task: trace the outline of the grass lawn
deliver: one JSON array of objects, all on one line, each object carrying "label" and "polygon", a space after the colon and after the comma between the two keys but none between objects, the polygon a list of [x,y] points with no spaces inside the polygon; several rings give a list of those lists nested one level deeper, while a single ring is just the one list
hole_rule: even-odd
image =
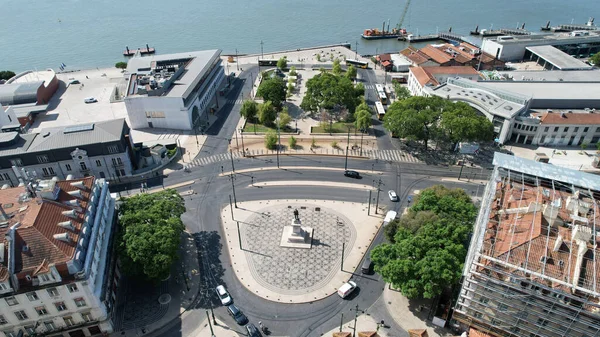
[{"label": "grass lawn", "polygon": [[[332,128],[331,133],[347,133],[348,131],[348,126],[351,128],[349,132],[354,132],[355,127],[354,123],[339,122],[335,122],[332,124]],[[315,126],[311,127],[311,133],[330,133],[329,129],[329,125],[327,125],[327,128],[323,128],[320,124],[319,126]]]},{"label": "grass lawn", "polygon": [[[272,131],[277,132],[277,128],[276,126],[270,127],[265,126],[259,123],[256,123],[256,133],[265,133],[272,130]],[[254,133],[255,131],[254,126],[255,124],[250,122],[246,122],[244,129],[245,134],[246,133]],[[294,130],[288,126],[288,127],[285,128],[280,130],[281,133],[293,132]]]}]

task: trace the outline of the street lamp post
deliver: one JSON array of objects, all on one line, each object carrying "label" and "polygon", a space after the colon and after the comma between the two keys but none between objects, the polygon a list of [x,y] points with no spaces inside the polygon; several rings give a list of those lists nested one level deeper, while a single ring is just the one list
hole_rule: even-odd
[{"label": "street lamp post", "polygon": [[234,161],[233,158],[231,146],[231,139],[229,139],[229,144],[230,144],[229,148],[231,163],[232,167],[232,171],[235,173]]},{"label": "street lamp post", "polygon": [[234,177],[233,172],[230,176],[232,187],[233,194],[234,206],[236,208],[238,208],[237,203],[235,190],[234,181]]},{"label": "street lamp post", "polygon": [[279,157],[280,143],[280,135],[279,118],[279,113],[278,111],[277,118],[277,134],[278,138],[277,151],[277,166],[279,169],[280,165]]},{"label": "street lamp post", "polygon": [[344,169],[347,170],[348,156],[349,147],[350,137],[350,127],[348,127],[347,142],[345,158],[345,164]]},{"label": "street lamp post", "polygon": [[243,136],[243,128],[240,128],[240,130],[242,145],[243,157],[245,157],[245,148]]},{"label": "street lamp post", "polygon": [[239,72],[239,63],[238,52],[237,48],[235,49],[236,55],[236,63],[237,69]]},{"label": "street lamp post", "polygon": [[260,43],[261,47],[261,59],[264,59],[263,48],[263,42],[262,39]]},{"label": "street lamp post", "polygon": [[362,156],[362,151],[363,139],[365,130],[363,128],[361,131],[361,135],[360,150],[360,156]]},{"label": "street lamp post", "polygon": [[377,188],[377,196],[376,203],[375,214],[378,214],[378,205],[379,199],[380,187],[382,183],[381,178],[379,178]]}]

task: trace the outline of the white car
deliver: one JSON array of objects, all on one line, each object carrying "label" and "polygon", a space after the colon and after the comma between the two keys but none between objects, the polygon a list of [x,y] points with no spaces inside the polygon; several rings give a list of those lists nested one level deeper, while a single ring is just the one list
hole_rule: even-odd
[{"label": "white car", "polygon": [[357,285],[356,283],[352,281],[348,281],[348,282],[344,284],[339,288],[337,292],[338,294],[341,298],[345,298],[346,297],[356,289]]},{"label": "white car", "polygon": [[223,285],[220,285],[216,287],[216,292],[222,304],[226,306],[232,303],[232,300],[229,293],[227,291]]},{"label": "white car", "polygon": [[97,101],[97,99],[93,97],[87,97],[89,98],[85,98],[84,101],[86,103],[96,103]]},{"label": "white car", "polygon": [[388,195],[390,199],[390,200],[395,202],[399,200],[399,198],[395,191],[391,190],[389,192],[388,190]]}]

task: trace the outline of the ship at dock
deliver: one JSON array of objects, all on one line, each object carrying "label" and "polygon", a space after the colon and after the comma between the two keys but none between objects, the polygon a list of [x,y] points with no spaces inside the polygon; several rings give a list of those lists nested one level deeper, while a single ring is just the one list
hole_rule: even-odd
[{"label": "ship at dock", "polygon": [[386,23],[384,20],[381,31],[377,28],[367,29],[361,35],[362,38],[367,40],[384,39],[405,39],[408,33],[402,26],[408,10],[411,0],[408,0],[405,6],[400,19],[398,23],[395,28],[390,29],[390,21],[388,18],[386,30]]}]

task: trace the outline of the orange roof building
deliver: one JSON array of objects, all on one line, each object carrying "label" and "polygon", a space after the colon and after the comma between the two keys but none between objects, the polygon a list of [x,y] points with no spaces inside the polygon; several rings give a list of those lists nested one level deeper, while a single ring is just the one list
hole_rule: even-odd
[{"label": "orange roof building", "polygon": [[467,326],[477,329],[475,336],[591,336],[600,334],[600,177],[594,175],[498,153],[494,157],[495,169],[485,191],[466,262],[462,287],[452,318]]},{"label": "orange roof building", "polygon": [[[16,336],[21,329],[31,335],[31,325],[35,333],[44,334],[76,324],[82,325],[77,330],[86,329],[89,334],[95,331],[111,332],[112,328],[108,318],[112,294],[109,246],[114,220],[114,200],[108,191],[108,184],[103,179],[87,178],[60,181],[56,180],[32,181],[23,186],[0,190],[0,296],[5,305],[0,305],[0,318],[7,323],[2,326],[2,331],[12,331]],[[45,324],[36,324],[43,308]],[[88,330],[86,322],[93,322]],[[70,320],[62,319],[66,314]],[[83,316],[77,312],[85,312]]]},{"label": "orange roof building", "polygon": [[413,95],[423,95],[423,88],[427,86],[437,86],[446,82],[447,78],[453,78],[457,77],[466,78],[475,81],[480,78],[480,74],[473,67],[467,66],[447,66],[445,67],[435,66],[429,67],[409,67],[408,87],[412,94]]}]

